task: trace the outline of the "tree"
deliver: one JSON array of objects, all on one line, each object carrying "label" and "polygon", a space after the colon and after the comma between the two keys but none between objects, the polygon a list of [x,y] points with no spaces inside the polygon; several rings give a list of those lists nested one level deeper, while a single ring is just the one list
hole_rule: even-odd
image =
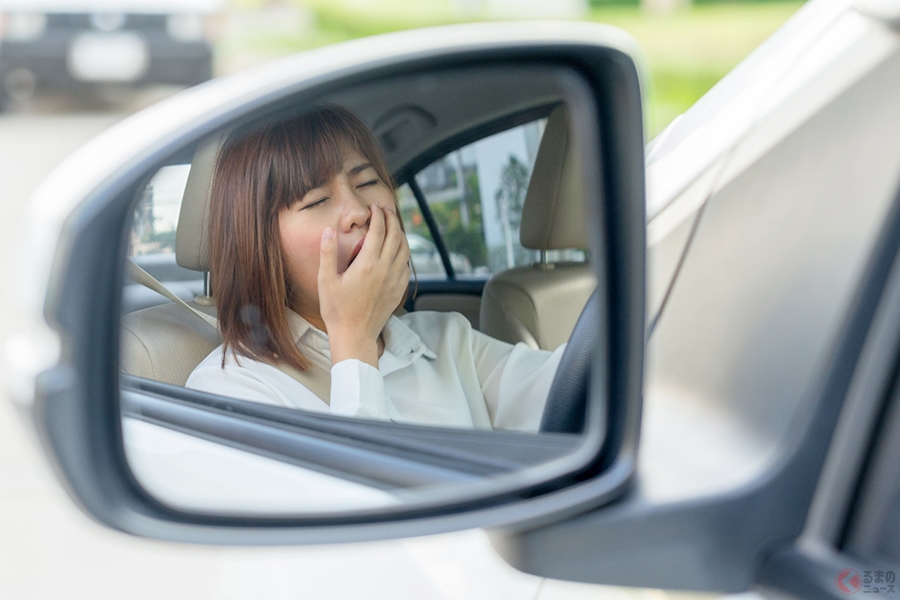
[{"label": "tree", "polygon": [[506,245],[507,268],[515,267],[515,254],[513,244],[513,235],[518,236],[521,219],[522,208],[527,190],[529,175],[527,167],[513,155],[509,155],[509,162],[501,169],[501,183],[495,197],[503,228]]}]

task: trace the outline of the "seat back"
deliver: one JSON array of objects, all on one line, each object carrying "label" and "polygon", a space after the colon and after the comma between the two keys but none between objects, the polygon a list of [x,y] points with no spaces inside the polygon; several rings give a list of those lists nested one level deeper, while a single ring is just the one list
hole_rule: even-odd
[{"label": "seat back", "polygon": [[[122,322],[122,344],[121,370],[125,373],[177,385],[184,385],[193,369],[221,343],[219,332],[186,309],[172,302],[144,309],[125,315]],[[209,308],[195,303],[191,303],[196,309],[214,313]]]},{"label": "seat back", "polygon": [[[129,374],[183,386],[193,369],[222,342],[219,332],[208,323],[182,306],[167,303],[126,314],[122,319],[121,356],[121,370]],[[207,236],[209,202],[215,165],[227,134],[220,134],[200,144],[195,152],[182,201],[176,233],[176,261],[180,266],[205,273],[209,268]],[[215,316],[215,307],[210,297],[198,297],[191,305],[199,310]]]},{"label": "seat back", "polygon": [[[596,285],[596,279],[588,263],[559,262],[555,263],[541,262],[530,266],[518,267],[497,273],[485,286],[481,304],[480,327],[485,334],[512,343],[523,342],[534,348],[554,349],[568,339],[580,314]],[[570,140],[565,109],[558,106],[549,116],[541,141],[523,207],[519,238],[524,247],[543,251],[588,247],[585,202],[582,186],[581,161]]]}]

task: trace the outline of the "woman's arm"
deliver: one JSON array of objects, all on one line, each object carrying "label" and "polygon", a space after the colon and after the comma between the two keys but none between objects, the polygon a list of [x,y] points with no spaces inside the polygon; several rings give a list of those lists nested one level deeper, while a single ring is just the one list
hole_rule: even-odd
[{"label": "woman's arm", "polygon": [[520,342],[514,346],[490,337],[472,329],[471,336],[472,350],[487,409],[494,428],[538,432],[550,388],[565,348],[564,344],[552,352],[544,350],[535,350]]},{"label": "woman's arm", "polygon": [[331,369],[330,405],[286,372],[272,365],[244,357],[237,361],[229,356],[223,369],[221,365],[221,353],[207,359],[193,371],[186,383],[186,387],[228,397],[273,405],[351,417],[378,419],[387,419],[387,402],[381,374],[378,370],[357,360],[342,361]]}]

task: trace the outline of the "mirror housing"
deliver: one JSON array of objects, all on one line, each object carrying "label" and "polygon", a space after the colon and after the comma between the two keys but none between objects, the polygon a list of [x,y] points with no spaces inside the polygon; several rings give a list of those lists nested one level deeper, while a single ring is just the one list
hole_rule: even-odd
[{"label": "mirror housing", "polygon": [[[645,200],[641,84],[629,38],[611,27],[582,24],[464,25],[386,35],[307,53],[250,72],[200,86],[134,116],[100,136],[65,162],[36,193],[29,244],[29,282],[19,303],[22,332],[14,339],[31,361],[18,366],[14,384],[20,403],[30,409],[44,444],[71,495],[88,514],[109,527],[143,536],[201,543],[277,544],[316,543],[401,537],[475,527],[549,522],[608,503],[627,489],[634,470],[640,421],[644,342]],[[604,443],[577,469],[536,485],[523,485],[487,501],[449,503],[380,517],[353,516],[311,519],[204,516],[177,511],[151,498],[135,480],[124,457],[119,396],[119,311],[127,229],[134,197],[148,170],[176,151],[234,122],[365,81],[407,73],[501,64],[556,66],[578,73],[590,99],[575,122],[593,127],[582,136],[582,154],[596,169],[585,168],[589,189],[600,190],[595,222],[603,256],[598,267],[606,292],[602,318],[607,352],[594,356],[592,390],[605,396]],[[42,312],[35,311],[36,298],[45,298]],[[37,390],[33,397],[25,391],[33,384]]]}]

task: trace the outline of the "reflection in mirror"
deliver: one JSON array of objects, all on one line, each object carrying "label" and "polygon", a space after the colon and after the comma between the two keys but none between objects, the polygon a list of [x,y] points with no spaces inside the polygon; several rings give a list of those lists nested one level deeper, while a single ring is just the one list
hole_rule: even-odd
[{"label": "reflection in mirror", "polygon": [[596,283],[590,263],[583,176],[571,123],[571,74],[545,67],[484,69],[392,78],[343,90],[279,113],[239,123],[199,141],[151,173],[136,201],[123,299],[121,371],[126,456],[139,482],[158,499],[177,508],[219,514],[314,514],[364,510],[437,498],[551,465],[577,449],[585,415],[571,429],[548,428],[544,410],[569,337]]}]

